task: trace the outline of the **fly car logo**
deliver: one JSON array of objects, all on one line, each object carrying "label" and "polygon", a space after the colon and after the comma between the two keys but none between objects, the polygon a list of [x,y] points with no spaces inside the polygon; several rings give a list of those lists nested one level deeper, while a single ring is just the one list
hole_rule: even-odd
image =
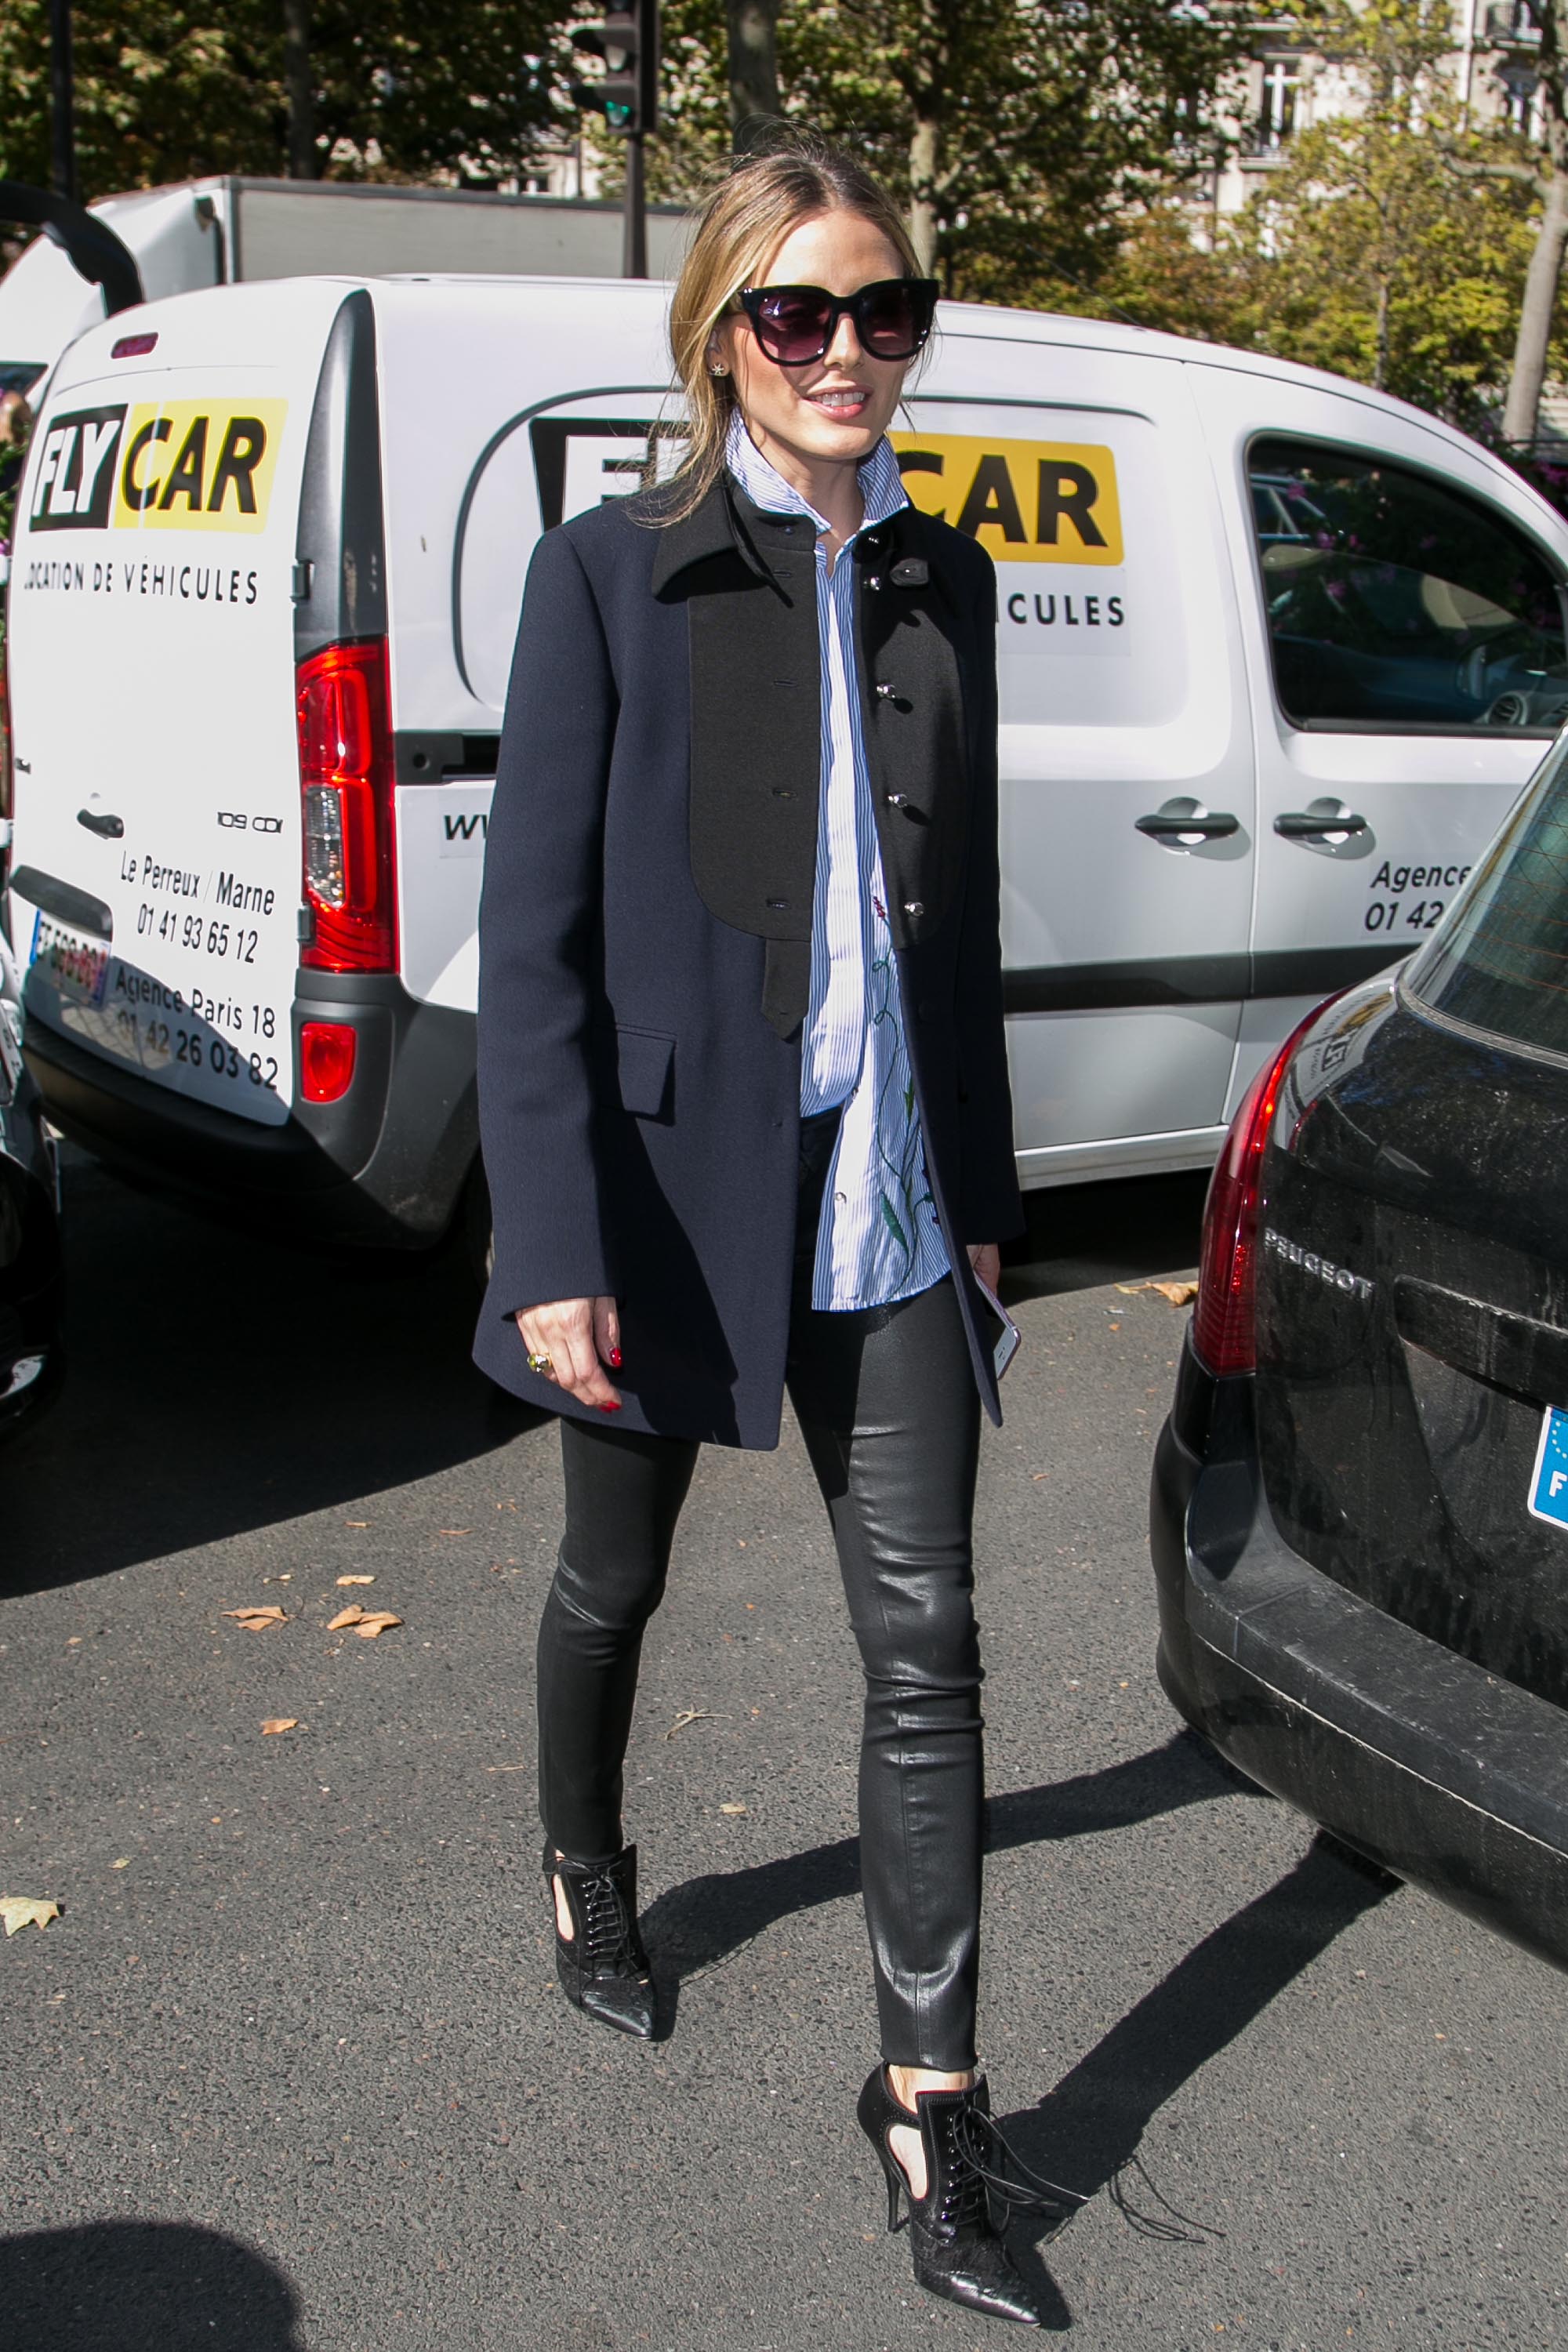
[{"label": "fly car logo", "polygon": [[86,409],[56,416],[44,432],[29,510],[29,525],[35,531],[107,527],[114,485],[114,467],[126,411],[123,404]]},{"label": "fly car logo", "polygon": [[254,534],[263,530],[287,407],[286,401],[206,401],[122,405],[74,412],[53,418],[46,431],[28,512],[34,530],[128,528]]},{"label": "fly car logo", "polygon": [[1124,553],[1114,454],[1109,446],[901,432],[890,435],[906,491],[916,507],[976,539],[999,563],[1039,562],[1089,566],[1121,565]]}]

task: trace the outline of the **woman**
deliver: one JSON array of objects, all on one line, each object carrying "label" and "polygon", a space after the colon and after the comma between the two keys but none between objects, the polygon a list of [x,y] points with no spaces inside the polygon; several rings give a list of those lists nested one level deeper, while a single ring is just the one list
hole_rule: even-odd
[{"label": "woman", "polygon": [[917,2278],[954,2301],[1034,2325],[1039,2316],[993,2224],[983,2177],[995,2135],[974,2053],[983,1771],[970,1538],[981,1401],[1000,1420],[976,1274],[994,1284],[998,1242],[1018,1227],[998,947],[994,572],[974,542],[910,506],[886,433],[935,309],[895,207],[853,160],[811,141],[738,163],[704,208],[671,307],[671,341],[691,433],[675,483],[581,516],[540,541],[527,583],[489,829],[480,932],[479,1084],[495,1261],[475,1353],[493,1379],[561,1414],[567,1523],[538,1642],[541,1795],[562,1982],[574,2003],[612,2027],[647,2036],[658,2016],[620,1803],[643,1630],[661,1598],[674,1531],[701,1442],[773,1448],[787,1386],[829,1514],[868,1685],[860,1780],[861,1856],[883,2049],[858,2108],[888,2177],[890,2228],[907,2194]]}]

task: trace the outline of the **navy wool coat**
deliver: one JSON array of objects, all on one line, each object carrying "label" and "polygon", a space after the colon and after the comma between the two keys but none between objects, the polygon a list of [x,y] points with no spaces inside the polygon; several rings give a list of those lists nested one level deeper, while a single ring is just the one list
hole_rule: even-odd
[{"label": "navy wool coat", "polygon": [[[788,1328],[797,1174],[802,1016],[806,1008],[821,759],[820,675],[814,535],[808,520],[762,514],[726,477],[687,519],[655,526],[646,499],[613,500],[541,538],[528,574],[489,827],[479,929],[479,1086],[483,1154],[492,1203],[494,1261],[474,1354],[490,1378],[537,1405],[584,1412],[528,1365],[513,1311],[556,1299],[613,1294],[622,1322],[621,1427],[761,1449],[777,1444]],[[963,1244],[1005,1239],[1021,1227],[1003,1024],[998,910],[994,572],[975,542],[911,507],[855,541],[857,643],[871,784],[929,1181],[958,1287],[976,1380],[992,1419],[1000,1420],[989,1344]]]}]

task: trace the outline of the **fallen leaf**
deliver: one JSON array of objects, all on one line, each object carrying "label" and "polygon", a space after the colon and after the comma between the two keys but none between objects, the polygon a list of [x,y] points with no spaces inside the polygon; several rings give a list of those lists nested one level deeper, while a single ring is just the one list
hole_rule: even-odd
[{"label": "fallen leaf", "polygon": [[298,1718],[268,1718],[262,1721],[261,1729],[264,1736],[273,1736],[287,1733],[298,1727]]},{"label": "fallen leaf", "polygon": [[1182,1280],[1152,1281],[1149,1286],[1166,1299],[1173,1307],[1181,1307],[1189,1304],[1197,1297],[1198,1284],[1194,1281]]},{"label": "fallen leaf", "polygon": [[129,1866],[129,1857],[115,1860],[110,1866],[115,1870],[121,1870]]},{"label": "fallen leaf", "polygon": [[385,1631],[401,1626],[405,1622],[401,1617],[390,1612],[363,1612],[354,1629],[361,1638],[374,1639]]},{"label": "fallen leaf", "polygon": [[437,1531],[439,1535],[448,1537],[461,1536],[473,1531],[468,1527],[459,1528],[443,1528]]},{"label": "fallen leaf", "polygon": [[374,1574],[347,1574],[340,1577],[336,1580],[338,1587],[347,1587],[368,1586],[375,1581]]},{"label": "fallen leaf", "polygon": [[745,1816],[749,1809],[742,1803],[721,1803],[719,1809],[721,1814],[732,1816]]},{"label": "fallen leaf", "polygon": [[693,1709],[682,1709],[677,1716],[664,1737],[666,1740],[672,1738],[678,1732],[698,1720],[709,1719],[703,1711]]},{"label": "fallen leaf", "polygon": [[281,1608],[275,1605],[240,1608],[221,1612],[224,1617],[237,1620],[246,1630],[258,1632],[288,1622],[286,1614]]},{"label": "fallen leaf", "polygon": [[30,1923],[42,1929],[53,1919],[60,1916],[59,1905],[50,1899],[0,1895],[0,1921],[8,1938],[23,1927]]},{"label": "fallen leaf", "polygon": [[1138,1296],[1150,1286],[1146,1280],[1134,1282],[1115,1284],[1115,1289],[1123,1296]]},{"label": "fallen leaf", "polygon": [[355,1603],[347,1606],[330,1621],[327,1630],[336,1631],[354,1626],[364,1617],[365,1612],[361,1604]]},{"label": "fallen leaf", "polygon": [[369,1522],[348,1521],[343,1524],[350,1528],[363,1529],[368,1528]]}]

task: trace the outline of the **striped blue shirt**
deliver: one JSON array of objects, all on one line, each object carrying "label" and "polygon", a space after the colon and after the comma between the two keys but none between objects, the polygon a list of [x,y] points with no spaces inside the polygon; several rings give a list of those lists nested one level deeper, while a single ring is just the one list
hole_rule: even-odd
[{"label": "striped blue shirt", "polygon": [[[854,570],[847,544],[830,568],[823,537],[829,525],[755,448],[738,413],[731,422],[726,461],[742,488],[763,511],[807,517],[815,523],[822,710],[822,755],[809,1002],[803,1036],[801,1110],[804,1117],[843,1106],[840,1129],[826,1182],[814,1272],[813,1307],[840,1311],[889,1304],[931,1287],[951,1270],[927,1181],[871,797],[855,658]],[[884,437],[858,469],[866,512],[860,530],[872,529],[908,503],[891,445]]]}]

